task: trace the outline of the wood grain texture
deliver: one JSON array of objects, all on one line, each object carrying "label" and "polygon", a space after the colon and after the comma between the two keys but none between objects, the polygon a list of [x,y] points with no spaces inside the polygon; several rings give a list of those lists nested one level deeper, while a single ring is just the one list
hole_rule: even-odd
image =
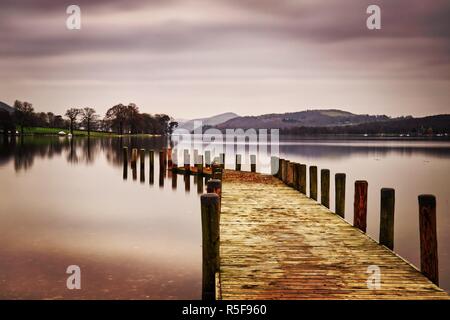
[{"label": "wood grain texture", "polygon": [[[220,223],[220,295],[222,299],[449,299],[449,295],[435,285],[414,267],[386,248],[380,245],[356,228],[325,207],[310,199],[272,176],[245,172],[237,172],[225,170],[222,186],[222,199]],[[377,265],[381,270],[381,289],[368,289],[367,282],[369,275],[366,268],[371,265]]]}]

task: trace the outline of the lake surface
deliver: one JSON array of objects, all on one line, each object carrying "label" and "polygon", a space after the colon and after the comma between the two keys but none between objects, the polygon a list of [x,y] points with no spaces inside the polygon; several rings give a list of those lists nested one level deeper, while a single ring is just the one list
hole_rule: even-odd
[{"label": "lake surface", "polygon": [[[160,173],[157,153],[168,144],[166,138],[94,138],[25,137],[0,139],[0,298],[123,299],[201,299],[201,229],[199,196],[204,186],[192,176],[187,180],[179,175],[175,181],[170,172]],[[419,265],[418,194],[433,193],[437,198],[438,243],[441,287],[450,291],[450,212],[449,208],[450,190],[447,186],[450,176],[450,143],[433,141],[343,140],[285,139],[280,142],[279,151],[281,157],[294,161],[329,169],[332,173],[343,172],[347,174],[347,187],[346,220],[353,222],[353,203],[354,181],[362,179],[369,181],[368,235],[378,240],[380,188],[393,187],[396,191],[395,234],[395,251],[413,264]],[[124,177],[122,146],[155,150],[155,169],[152,177],[149,173],[148,158],[142,173],[138,162],[136,173],[128,166]],[[82,277],[82,290],[67,290],[66,285],[66,268],[71,265],[80,265]],[[234,155],[226,154],[227,168],[233,168]],[[259,162],[269,163],[266,154],[259,154]],[[269,173],[269,167],[258,164],[258,169]],[[249,164],[244,162],[243,169],[249,170]],[[334,210],[334,201],[331,195],[331,209]],[[334,195],[334,182],[330,194]]]}]

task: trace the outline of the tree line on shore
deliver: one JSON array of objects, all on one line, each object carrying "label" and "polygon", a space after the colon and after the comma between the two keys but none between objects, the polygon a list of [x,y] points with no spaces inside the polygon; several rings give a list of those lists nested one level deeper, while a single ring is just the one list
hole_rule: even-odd
[{"label": "tree line on shore", "polygon": [[137,105],[131,102],[127,105],[119,104],[108,109],[102,120],[95,109],[90,107],[78,108],[70,108],[65,112],[64,116],[55,114],[51,112],[35,112],[31,103],[24,101],[15,100],[12,113],[5,110],[0,110],[0,128],[5,134],[9,133],[15,133],[18,126],[20,129],[20,133],[24,134],[24,128],[31,127],[57,128],[69,130],[72,135],[74,130],[85,130],[88,134],[92,131],[116,133],[120,135],[125,134],[155,134],[166,135],[170,134],[179,124],[166,114],[155,114],[141,113]]}]

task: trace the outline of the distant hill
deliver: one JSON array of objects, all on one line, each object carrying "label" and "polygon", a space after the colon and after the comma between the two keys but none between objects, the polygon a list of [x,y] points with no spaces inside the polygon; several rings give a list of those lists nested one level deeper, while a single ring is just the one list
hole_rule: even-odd
[{"label": "distant hill", "polygon": [[14,108],[5,103],[0,101],[0,110],[2,110],[6,111],[10,113],[14,112]]},{"label": "distant hill", "polygon": [[234,118],[239,117],[237,114],[230,112],[229,112],[221,114],[210,117],[196,119],[190,120],[184,122],[180,122],[178,128],[183,128],[188,130],[191,131],[194,129],[194,122],[197,121],[201,121],[203,126],[205,127],[215,126],[222,123],[229,121],[229,120]]},{"label": "distant hill", "polygon": [[309,110],[297,112],[277,114],[268,114],[257,116],[253,116],[235,117],[229,120],[215,126],[220,129],[227,129],[240,128],[244,129],[253,128],[257,129],[261,128],[272,129],[270,128],[286,129],[300,127],[320,127],[339,126],[354,125],[363,123],[383,121],[391,119],[385,115],[361,115],[334,109],[327,109],[323,110]]},{"label": "distant hill", "polygon": [[402,134],[414,136],[424,136],[440,134],[450,134],[450,115],[446,114],[416,118],[412,117],[402,117],[380,121],[362,123],[354,125],[319,127],[313,127],[303,126],[292,128],[285,128],[280,131],[285,134],[303,135],[326,134],[367,134],[371,135],[388,134]]}]

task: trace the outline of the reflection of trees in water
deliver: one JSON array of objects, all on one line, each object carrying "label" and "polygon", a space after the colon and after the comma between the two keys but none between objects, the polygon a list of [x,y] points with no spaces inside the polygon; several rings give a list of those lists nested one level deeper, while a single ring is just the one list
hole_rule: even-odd
[{"label": "reflection of trees in water", "polygon": [[5,165],[11,161],[14,161],[14,167],[16,171],[25,170],[31,168],[36,157],[42,158],[42,159],[65,155],[67,162],[74,164],[92,164],[100,153],[104,153],[108,162],[115,166],[121,166],[123,162],[123,157],[122,146],[128,146],[130,151],[133,148],[138,148],[161,150],[166,144],[166,138],[162,137],[154,138],[135,137],[115,138],[72,138],[48,136],[43,136],[35,137],[31,136],[19,137],[3,137],[0,137],[0,166]]}]

